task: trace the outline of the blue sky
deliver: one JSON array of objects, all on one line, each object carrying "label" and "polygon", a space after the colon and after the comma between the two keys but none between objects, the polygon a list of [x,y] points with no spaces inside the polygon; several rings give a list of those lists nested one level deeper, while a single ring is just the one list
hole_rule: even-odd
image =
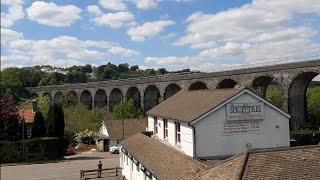
[{"label": "blue sky", "polygon": [[81,1],[75,0],[25,1],[21,0],[1,0],[1,67],[18,66],[31,66],[41,64],[46,64],[63,67],[88,64],[99,65],[109,62],[116,64],[127,62],[131,65],[137,64],[142,68],[155,68],[164,67],[170,70],[189,68],[193,70],[210,71],[227,68],[240,64],[259,63],[270,61],[284,61],[292,57],[299,57],[320,56],[320,1],[316,0],[256,0],[252,1],[244,0],[96,0]]}]

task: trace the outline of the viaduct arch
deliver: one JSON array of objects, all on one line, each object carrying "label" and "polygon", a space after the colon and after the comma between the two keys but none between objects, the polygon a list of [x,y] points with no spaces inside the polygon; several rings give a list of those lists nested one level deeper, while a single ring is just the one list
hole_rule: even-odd
[{"label": "viaduct arch", "polygon": [[114,80],[99,82],[95,82],[52,86],[48,86],[28,88],[29,92],[38,94],[38,96],[45,96],[53,102],[57,101],[62,93],[71,91],[72,89],[80,102],[86,104],[88,108],[99,107],[107,107],[111,112],[115,105],[121,102],[124,98],[129,99],[133,99],[135,106],[140,108],[145,112],[164,100],[168,98],[180,90],[193,90],[204,89],[227,88],[250,87],[254,89],[260,89],[262,96],[266,96],[267,87],[275,85],[272,83],[276,81],[283,91],[284,99],[282,106],[283,110],[287,111],[292,117],[290,121],[290,125],[291,129],[298,129],[304,126],[307,118],[306,103],[306,89],[311,80],[316,76],[320,74],[320,60],[307,61],[273,65],[242,69],[207,73],[185,73],[143,78],[136,78],[121,80]]}]

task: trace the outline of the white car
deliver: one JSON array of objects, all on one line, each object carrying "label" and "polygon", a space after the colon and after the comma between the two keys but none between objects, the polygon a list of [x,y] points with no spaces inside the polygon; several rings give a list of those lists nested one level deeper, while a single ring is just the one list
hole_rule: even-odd
[{"label": "white car", "polygon": [[121,146],[119,145],[114,145],[116,146],[111,146],[109,149],[109,151],[113,154],[118,154],[120,152]]}]

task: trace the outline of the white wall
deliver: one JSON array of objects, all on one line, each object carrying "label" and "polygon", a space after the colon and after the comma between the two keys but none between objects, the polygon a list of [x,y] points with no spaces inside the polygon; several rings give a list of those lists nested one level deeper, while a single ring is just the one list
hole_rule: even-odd
[{"label": "white wall", "polygon": [[146,180],[157,179],[154,177],[150,178],[146,176],[145,171],[144,173],[141,169],[141,164],[139,163],[136,165],[126,154],[121,151],[120,154],[120,167],[122,167],[122,175],[128,180]]},{"label": "white wall", "polygon": [[[290,146],[289,133],[289,118],[285,116],[279,112],[275,110],[268,105],[264,103],[264,119],[260,121],[260,133],[254,134],[247,134],[225,135],[223,134],[224,124],[226,121],[226,105],[221,108],[198,121],[194,125],[195,129],[196,151],[196,156],[200,158],[219,156],[232,155],[240,153],[247,149],[247,144],[252,146],[250,148],[266,148],[286,146]],[[260,100],[247,93],[246,93],[231,102],[234,103],[240,103],[257,102],[261,102]],[[278,124],[279,128],[274,127]]]},{"label": "white wall", "polygon": [[[192,127],[191,127],[186,123],[181,122],[180,124],[181,138],[181,146],[177,147],[175,143],[175,121],[170,119],[168,121],[168,138],[164,140],[164,125],[163,118],[159,117],[157,117],[158,123],[158,133],[154,135],[157,138],[161,140],[165,143],[181,151],[187,155],[192,157],[193,155],[193,132]],[[154,131],[154,118],[149,116],[148,119],[148,130],[150,131]]]},{"label": "white wall", "polygon": [[105,135],[109,137],[109,135],[106,127],[104,123],[103,122],[100,130],[100,133]]}]

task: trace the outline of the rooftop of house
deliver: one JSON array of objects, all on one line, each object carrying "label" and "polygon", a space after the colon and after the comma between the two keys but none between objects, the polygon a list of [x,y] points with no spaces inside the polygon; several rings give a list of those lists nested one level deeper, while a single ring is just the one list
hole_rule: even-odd
[{"label": "rooftop of house", "polygon": [[173,119],[186,122],[190,122],[224,102],[238,93],[244,89],[237,88],[232,89],[228,89],[206,90],[198,90],[194,91],[186,90],[182,90],[172,96],[147,112],[148,115],[156,116],[160,116],[160,117]]},{"label": "rooftop of house", "polygon": [[139,162],[150,171],[153,172],[156,177],[162,179],[194,179],[195,175],[201,172],[204,172],[207,167],[206,165],[170,147],[155,139],[139,133],[121,142],[122,147],[127,151]]},{"label": "rooftop of house", "polygon": [[156,139],[139,133],[121,142],[123,148],[133,156],[136,160],[153,173],[158,179],[179,179],[218,180],[225,179],[225,180],[256,179],[320,179],[320,145],[308,146],[278,148],[262,149],[254,149],[234,156],[224,160],[215,162],[211,165],[208,165],[200,161],[194,159],[186,155],[175,149],[170,147]]},{"label": "rooftop of house", "polygon": [[125,119],[123,120],[124,126],[124,128],[123,130],[122,120],[110,120],[104,121],[104,123],[107,129],[109,137],[109,139],[122,139],[122,133],[124,129],[124,137],[125,138],[127,138],[138,133],[146,131],[147,123],[147,119],[145,118],[142,118],[138,119]]},{"label": "rooftop of house", "polygon": [[307,146],[279,148],[261,149],[250,150],[215,164],[212,168],[201,174],[198,180],[231,179],[244,179],[248,180],[265,179],[320,179],[320,155],[319,157],[320,149],[319,145],[314,146]]},{"label": "rooftop of house", "polygon": [[24,118],[25,123],[33,123],[34,121],[35,112],[33,112],[32,108],[27,108],[29,109],[19,109],[19,115],[23,121]]}]

